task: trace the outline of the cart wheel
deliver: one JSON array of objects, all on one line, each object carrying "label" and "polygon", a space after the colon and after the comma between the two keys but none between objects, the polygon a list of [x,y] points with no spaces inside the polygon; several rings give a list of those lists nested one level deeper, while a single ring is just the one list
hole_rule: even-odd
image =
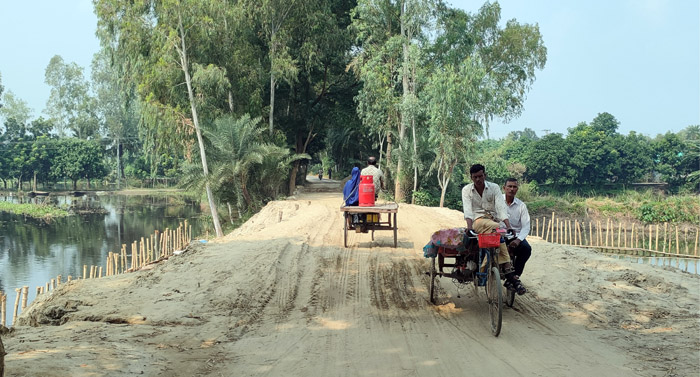
[{"label": "cart wheel", "polygon": [[397,246],[397,217],[396,219],[397,214],[395,212],[394,215],[394,225],[393,223],[394,227],[393,231],[394,233],[394,248],[398,247]]},{"label": "cart wheel", "polygon": [[509,289],[507,291],[506,300],[506,304],[507,306],[512,308],[514,303],[516,292],[515,290]]},{"label": "cart wheel", "polygon": [[348,228],[348,221],[349,221],[347,212],[345,212],[344,219],[344,247],[347,248],[347,244]]},{"label": "cart wheel", "polygon": [[493,336],[497,336],[500,334],[502,323],[502,308],[503,302],[500,275],[497,267],[492,267],[488,276],[486,289],[491,323],[491,328]]},{"label": "cart wheel", "polygon": [[430,302],[434,305],[436,301],[435,286],[436,272],[435,261],[435,257],[431,258],[430,280]]}]

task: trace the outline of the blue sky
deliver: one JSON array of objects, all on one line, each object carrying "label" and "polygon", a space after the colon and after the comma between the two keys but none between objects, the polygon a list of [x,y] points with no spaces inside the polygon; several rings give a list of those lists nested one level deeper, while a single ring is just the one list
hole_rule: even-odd
[{"label": "blue sky", "polygon": [[[511,131],[529,127],[542,137],[546,131],[563,133],[580,122],[590,122],[598,113],[609,112],[621,122],[619,131],[624,134],[634,131],[651,136],[668,131],[677,132],[689,125],[700,124],[700,1],[693,0],[501,0],[502,21],[515,18],[520,22],[538,24],[548,51],[548,60],[531,89],[522,115],[508,124],[494,122],[489,129],[491,138],[501,138]],[[0,70],[3,86],[32,107],[35,116],[41,115],[49,95],[50,88],[44,84],[44,71],[51,57],[58,54],[67,62],[74,62],[85,68],[85,74],[89,75],[92,56],[100,47],[94,34],[96,21],[90,0],[0,0]],[[483,1],[449,1],[453,6],[474,12],[482,5]]]}]

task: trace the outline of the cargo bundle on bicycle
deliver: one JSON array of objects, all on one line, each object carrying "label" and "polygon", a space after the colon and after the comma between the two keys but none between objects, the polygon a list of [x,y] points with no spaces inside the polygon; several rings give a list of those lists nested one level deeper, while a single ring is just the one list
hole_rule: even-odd
[{"label": "cargo bundle on bicycle", "polygon": [[[479,234],[471,234],[464,228],[454,228],[437,231],[431,236],[431,240],[424,248],[424,257],[431,258],[430,267],[430,301],[435,305],[437,298],[435,278],[440,277],[450,278],[458,285],[473,284],[475,295],[478,298],[478,287],[484,286],[489,307],[492,333],[496,336],[500,334],[502,319],[503,294],[499,269],[495,258],[497,254],[495,250],[501,242],[501,233]],[[445,272],[445,268],[451,269]]]}]

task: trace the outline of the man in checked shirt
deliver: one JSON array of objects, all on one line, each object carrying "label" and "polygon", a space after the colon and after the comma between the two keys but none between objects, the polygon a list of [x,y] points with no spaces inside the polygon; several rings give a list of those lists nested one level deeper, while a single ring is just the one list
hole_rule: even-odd
[{"label": "man in checked shirt", "polygon": [[[462,190],[462,196],[464,215],[467,225],[468,233],[476,233],[480,234],[496,232],[501,221],[505,223],[507,229],[512,230],[508,216],[507,206],[498,184],[486,181],[485,167],[479,163],[470,167],[470,175],[473,183],[466,185]],[[526,294],[526,290],[515,273],[505,243],[500,243],[497,259],[505,273],[506,287],[514,289],[519,295]]]}]

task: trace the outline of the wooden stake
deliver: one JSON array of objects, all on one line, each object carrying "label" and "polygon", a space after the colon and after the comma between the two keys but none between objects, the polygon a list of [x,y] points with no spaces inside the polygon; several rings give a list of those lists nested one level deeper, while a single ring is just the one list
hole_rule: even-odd
[{"label": "wooden stake", "polygon": [[72,280],[72,275],[68,275],[67,280],[69,282],[73,281]]},{"label": "wooden stake", "polygon": [[680,254],[679,236],[678,227],[676,224],[675,228],[676,248],[676,254]]},{"label": "wooden stake", "polygon": [[[684,239],[685,247],[685,254],[689,254],[688,236],[688,229],[686,226],[685,231],[685,235]],[[687,267],[687,264],[686,265]]]},{"label": "wooden stake", "polygon": [[29,287],[27,286],[23,286],[22,289],[23,296],[22,297],[22,303],[21,308],[23,312],[26,309],[27,305],[28,297],[28,293]]},{"label": "wooden stake", "polygon": [[101,278],[102,278],[103,272],[103,267],[101,266],[99,266],[99,273],[98,277]]},{"label": "wooden stake", "polygon": [[41,294],[43,289],[42,288],[44,287],[38,286],[36,288],[36,296],[39,296]]},{"label": "wooden stake", "polygon": [[52,278],[51,280],[50,278],[50,281],[51,289],[54,290],[56,289],[55,281],[56,280]]},{"label": "wooden stake", "polygon": [[668,223],[664,223],[664,239],[662,250],[663,248],[663,252],[666,252],[666,248],[668,241]]},{"label": "wooden stake", "polygon": [[14,326],[16,318],[17,318],[18,314],[19,305],[21,296],[21,291],[20,287],[15,289],[16,293],[16,297],[13,314],[12,326]]},{"label": "wooden stake", "polygon": [[654,250],[658,251],[659,250],[658,247],[659,235],[660,231],[659,228],[659,224],[657,223],[655,227],[656,229],[655,245]]},{"label": "wooden stake", "polygon": [[[700,229],[696,228],[696,233],[694,249],[694,255],[697,256],[698,254],[698,244],[700,232]],[[698,273],[697,268],[696,269],[696,273]],[[697,267],[697,264],[696,265]]]},{"label": "wooden stake", "polygon": [[83,268],[83,273],[82,278],[85,279],[86,279],[87,275],[87,265],[84,265]]},{"label": "wooden stake", "polygon": [[610,219],[607,219],[606,228],[605,244],[606,248],[608,245],[609,233],[610,223]]},{"label": "wooden stake", "polygon": [[554,243],[556,242],[554,236],[554,223],[555,213],[553,210],[552,215],[552,217],[550,225],[551,225],[552,231],[552,238],[551,242]]},{"label": "wooden stake", "polygon": [[0,325],[4,327],[6,327],[6,307],[7,295],[0,291]]},{"label": "wooden stake", "polygon": [[2,326],[7,327],[7,323],[5,321],[5,317],[7,317],[7,295],[0,291],[0,326]]},{"label": "wooden stake", "polygon": [[50,288],[49,282],[48,281],[45,285],[45,290],[48,294],[49,291],[49,287]]}]

